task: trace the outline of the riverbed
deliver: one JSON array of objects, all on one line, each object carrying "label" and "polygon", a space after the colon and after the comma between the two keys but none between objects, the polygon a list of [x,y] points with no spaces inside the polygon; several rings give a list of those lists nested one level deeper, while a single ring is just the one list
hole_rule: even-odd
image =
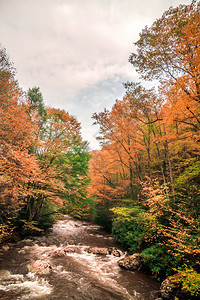
[{"label": "riverbed", "polygon": [[[99,226],[86,222],[78,221],[66,215],[62,220],[56,222],[48,234],[38,237],[30,237],[19,242],[15,245],[5,248],[0,254],[0,299],[5,300],[17,299],[24,300],[29,299],[88,300],[156,300],[160,284],[155,280],[139,271],[130,271],[121,269],[116,262],[120,259],[112,254],[102,255],[90,253],[90,247],[102,247],[106,248],[113,247],[117,248],[122,258],[126,254],[125,250],[107,233]],[[43,268],[42,272],[36,272],[30,267],[33,263],[40,264]],[[67,248],[70,251],[64,252]]]}]

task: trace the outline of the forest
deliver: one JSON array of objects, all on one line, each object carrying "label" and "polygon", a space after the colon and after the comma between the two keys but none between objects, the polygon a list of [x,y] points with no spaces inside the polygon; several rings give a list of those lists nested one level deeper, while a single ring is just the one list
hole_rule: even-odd
[{"label": "forest", "polygon": [[[34,87],[25,92],[20,88],[15,76],[15,70],[2,45],[0,51],[0,187],[1,191],[0,202],[0,244],[31,234],[38,234],[50,226],[66,212],[79,219],[88,219],[109,229],[115,238],[132,253],[140,253],[143,265],[149,273],[159,280],[169,277],[193,296],[200,294],[200,237],[199,233],[200,193],[200,37],[200,2],[194,1],[189,5],[181,5],[167,11],[149,27],[145,27],[140,34],[138,41],[134,43],[135,52],[129,56],[129,61],[141,76],[142,82],[124,82],[125,94],[123,99],[115,101],[111,110],[105,108],[103,112],[94,113],[92,117],[95,125],[100,126],[98,138],[102,150],[90,151],[87,142],[81,138],[81,125],[75,117],[63,110],[46,106],[39,87]],[[145,82],[150,82],[154,88],[146,88]]]}]

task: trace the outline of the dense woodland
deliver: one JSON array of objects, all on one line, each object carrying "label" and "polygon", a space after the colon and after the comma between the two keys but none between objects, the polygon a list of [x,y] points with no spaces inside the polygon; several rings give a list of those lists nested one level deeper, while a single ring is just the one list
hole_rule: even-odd
[{"label": "dense woodland", "polygon": [[185,287],[193,294],[200,290],[200,242],[199,238],[200,186],[200,36],[200,18],[199,3],[193,2],[190,6],[181,5],[174,9],[172,8],[165,12],[162,17],[154,22],[151,27],[147,27],[141,32],[139,40],[134,44],[136,51],[130,55],[129,60],[139,73],[142,79],[152,81],[156,88],[148,89],[138,83],[128,82],[124,84],[126,92],[122,100],[116,100],[110,112],[106,109],[102,112],[93,114],[94,123],[100,126],[99,140],[102,146],[101,151],[93,151],[90,163],[90,172],[92,180],[90,187],[90,195],[98,200],[96,218],[98,222],[112,228],[113,235],[132,252],[140,252],[144,263],[156,278],[160,278],[179,272],[179,277],[176,281],[183,282]]},{"label": "dense woodland", "polygon": [[197,295],[200,291],[200,242],[199,238],[200,184],[200,28],[199,2],[193,1],[191,5],[171,8],[149,27],[144,28],[140,35],[139,40],[134,44],[136,51],[130,55],[129,60],[144,80],[151,81],[156,88],[147,89],[140,83],[128,82],[124,84],[125,94],[122,100],[116,100],[111,110],[93,114],[94,123],[100,127],[99,137],[102,150],[89,152],[87,143],[82,140],[80,132],[80,123],[72,116],[63,110],[45,106],[39,87],[30,88],[27,92],[21,90],[15,78],[15,70],[9,60],[3,47],[0,48],[0,187],[1,191],[0,200],[0,238],[2,243],[16,236],[17,232],[24,235],[39,232],[50,226],[60,214],[69,213],[78,218],[89,218],[111,230],[115,238],[132,253],[139,252],[144,265],[154,277],[161,279],[176,273],[180,274],[174,280],[182,284],[191,295]]},{"label": "dense woodland", "polygon": [[1,212],[0,216],[1,224],[1,230],[0,237],[2,242],[10,237],[13,231],[19,231],[23,234],[39,231],[51,225],[57,213],[64,213],[69,209],[76,216],[88,214],[88,206],[91,201],[87,198],[88,172],[88,163],[90,155],[87,150],[87,143],[82,140],[80,132],[80,123],[71,115],[63,110],[47,107],[45,107],[42,95],[38,87],[30,88],[27,93],[23,92],[19,87],[17,81],[14,80],[15,71],[8,59],[4,48],[0,48],[0,53],[0,114],[1,118],[0,131],[0,160]]}]

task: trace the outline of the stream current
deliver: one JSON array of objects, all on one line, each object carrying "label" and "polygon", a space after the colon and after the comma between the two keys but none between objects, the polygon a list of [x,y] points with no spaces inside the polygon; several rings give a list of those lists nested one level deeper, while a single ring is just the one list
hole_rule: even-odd
[{"label": "stream current", "polygon": [[[116,241],[99,226],[89,223],[75,220],[66,215],[63,220],[56,222],[50,232],[44,236],[36,237],[32,237],[19,242],[16,245],[5,248],[0,254],[0,299],[5,300],[47,299],[92,300],[156,300],[159,288],[159,283],[141,272],[124,270],[119,267],[117,262],[120,258],[112,255],[101,255],[88,253],[88,249],[92,247],[116,247],[120,252],[122,258],[126,254]],[[34,262],[41,263],[50,272],[35,272],[27,267]],[[55,255],[63,252],[66,247],[70,247],[74,251],[61,255]]]}]

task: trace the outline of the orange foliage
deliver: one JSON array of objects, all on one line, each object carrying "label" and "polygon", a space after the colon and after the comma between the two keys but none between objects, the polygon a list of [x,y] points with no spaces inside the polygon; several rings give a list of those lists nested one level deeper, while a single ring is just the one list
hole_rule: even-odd
[{"label": "orange foliage", "polygon": [[121,199],[126,191],[128,183],[128,179],[124,173],[124,168],[117,159],[115,151],[110,151],[105,148],[100,151],[93,151],[89,166],[90,174],[92,181],[90,185],[89,190],[90,197],[95,197],[96,200],[105,203],[110,201],[117,200]]},{"label": "orange foliage", "polygon": [[73,145],[79,143],[81,139],[80,132],[80,123],[78,123],[76,119],[67,112],[64,111],[64,110],[52,108],[47,108],[47,121],[45,127],[45,137],[41,146],[41,152],[51,153],[66,153],[69,148]]},{"label": "orange foliage", "polygon": [[27,105],[20,100],[21,94],[15,82],[10,77],[10,73],[1,70],[0,75],[0,92],[1,90],[0,109],[1,122],[0,127],[0,165],[1,203],[2,204],[15,202],[19,197],[26,195],[27,191],[24,186],[29,180],[37,177],[39,172],[39,168],[35,158],[29,153],[29,149],[33,140],[34,134],[36,129],[29,117]]}]

